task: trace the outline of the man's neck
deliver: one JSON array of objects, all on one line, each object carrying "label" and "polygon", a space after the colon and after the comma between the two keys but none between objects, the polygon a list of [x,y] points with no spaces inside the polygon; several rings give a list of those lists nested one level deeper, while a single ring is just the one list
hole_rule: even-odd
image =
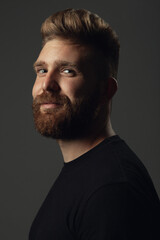
[{"label": "man's neck", "polygon": [[109,124],[106,129],[104,129],[95,134],[79,139],[69,140],[57,140],[58,143],[61,149],[64,160],[66,163],[71,161],[77,158],[90,150],[100,143],[105,139],[114,135],[115,135],[115,133],[111,126],[111,124]]}]

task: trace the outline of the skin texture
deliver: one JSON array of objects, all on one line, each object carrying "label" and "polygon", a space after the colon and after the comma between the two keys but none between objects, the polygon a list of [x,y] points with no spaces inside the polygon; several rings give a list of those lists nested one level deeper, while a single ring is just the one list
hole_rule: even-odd
[{"label": "skin texture", "polygon": [[[34,65],[35,70],[37,75],[35,83],[32,91],[33,99],[36,103],[37,98],[43,96],[43,101],[39,101],[39,113],[41,117],[41,121],[46,121],[51,120],[53,127],[60,122],[63,122],[68,110],[65,104],[65,97],[72,108],[77,108],[76,102],[78,102],[79,106],[87,104],[89,117],[89,125],[84,121],[83,126],[79,126],[84,135],[80,135],[77,131],[77,137],[73,139],[65,137],[57,140],[60,146],[65,162],[71,161],[89,150],[106,138],[115,134],[111,126],[109,114],[110,102],[112,97],[118,88],[116,82],[112,77],[105,81],[101,81],[97,76],[102,77],[101,70],[97,63],[100,62],[100,57],[97,53],[95,57],[92,49],[87,46],[85,46],[74,44],[67,40],[55,39],[46,43]],[[74,130],[75,133],[76,128]]]},{"label": "skin texture", "polygon": [[[36,62],[44,62],[45,64],[36,67],[37,72],[37,76],[36,81],[34,85],[32,93],[34,99],[36,95],[40,95],[44,90],[48,90],[52,89],[52,91],[57,91],[61,94],[66,94],[70,99],[72,103],[75,98],[87,93],[90,94],[95,85],[96,80],[93,72],[92,65],[88,65],[86,50],[84,46],[75,45],[65,41],[59,40],[52,40],[47,43],[42,50]],[[43,72],[38,70],[45,69],[47,73],[41,73]],[[86,61],[88,66],[87,65],[87,69],[83,62]],[[70,68],[70,72],[66,71]],[[65,63],[62,62],[67,62],[65,67]],[[73,73],[76,72],[76,74]]]}]

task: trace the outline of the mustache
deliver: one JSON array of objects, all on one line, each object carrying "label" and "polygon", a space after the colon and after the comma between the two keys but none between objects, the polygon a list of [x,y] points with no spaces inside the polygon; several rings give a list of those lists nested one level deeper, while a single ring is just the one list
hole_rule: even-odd
[{"label": "mustache", "polygon": [[33,101],[34,105],[39,105],[49,103],[56,103],[62,105],[66,104],[70,104],[70,101],[68,97],[64,95],[60,95],[56,93],[47,92],[43,92],[41,95],[36,96],[34,100]]}]

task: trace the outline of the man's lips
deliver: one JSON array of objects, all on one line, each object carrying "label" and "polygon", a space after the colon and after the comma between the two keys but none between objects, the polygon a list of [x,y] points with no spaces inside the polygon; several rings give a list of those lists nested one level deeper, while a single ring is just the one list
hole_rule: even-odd
[{"label": "man's lips", "polygon": [[54,102],[56,103],[42,103],[40,106],[40,110],[43,110],[41,111],[49,109],[54,109],[60,106],[61,104]]}]

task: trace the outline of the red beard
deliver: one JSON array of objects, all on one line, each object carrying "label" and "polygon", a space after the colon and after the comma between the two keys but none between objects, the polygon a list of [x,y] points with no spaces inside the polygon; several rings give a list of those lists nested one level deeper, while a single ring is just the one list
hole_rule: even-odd
[{"label": "red beard", "polygon": [[[67,96],[61,95],[57,95],[56,93],[48,92],[43,92],[42,94],[37,96],[33,101],[32,110],[33,108],[33,115],[36,129],[41,135],[58,139],[70,139],[82,137],[87,134],[90,129],[92,121],[95,117],[95,111],[97,114],[97,108],[98,104],[97,99],[97,93],[92,95],[88,98],[77,98],[72,104],[70,100]],[[41,111],[41,105],[46,103],[55,103],[58,105],[54,108],[44,110],[46,111]]]}]

